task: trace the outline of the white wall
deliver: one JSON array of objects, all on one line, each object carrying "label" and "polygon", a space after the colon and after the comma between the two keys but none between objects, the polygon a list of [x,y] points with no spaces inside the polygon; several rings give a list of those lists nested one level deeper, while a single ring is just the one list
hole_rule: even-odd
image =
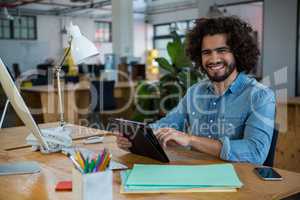
[{"label": "white wall", "polygon": [[133,35],[133,39],[134,37],[133,43],[134,49],[133,53],[134,57],[140,57],[142,63],[145,63],[146,53],[147,49],[149,49],[147,42],[148,40],[152,40],[152,38],[148,38],[147,32],[148,30],[147,24],[145,24],[145,16],[142,14],[136,14],[134,15],[133,30],[134,28]]},{"label": "white wall", "polygon": [[287,84],[288,92],[288,96],[295,96],[295,90],[296,52],[296,36],[297,10],[297,0],[264,0],[264,22],[263,65],[263,76],[274,76],[274,73],[279,70],[286,66],[288,67],[286,84],[285,79],[281,81],[284,85],[280,82],[276,83],[273,80],[272,84],[273,88],[282,87]]},{"label": "white wall", "polygon": [[37,36],[38,36],[37,40],[0,40],[0,55],[6,65],[10,68],[13,62],[19,63],[22,71],[25,71],[26,69],[35,68],[36,65],[43,62],[47,58],[51,57],[56,58],[59,54],[60,50],[59,37],[59,33],[57,27],[59,26],[59,22],[55,17],[50,17],[40,16],[37,20],[37,26],[39,27],[37,31]]}]

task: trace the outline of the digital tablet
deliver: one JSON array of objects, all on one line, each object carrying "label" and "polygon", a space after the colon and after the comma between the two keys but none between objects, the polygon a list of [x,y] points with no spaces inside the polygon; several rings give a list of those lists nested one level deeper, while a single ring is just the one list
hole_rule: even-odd
[{"label": "digital tablet", "polygon": [[110,119],[109,122],[109,130],[112,131],[116,131],[121,133],[132,143],[132,147],[129,150],[133,153],[144,156],[152,158],[158,160],[162,162],[169,162],[169,159],[153,133],[152,129],[149,126],[144,123],[137,122],[121,119]]}]

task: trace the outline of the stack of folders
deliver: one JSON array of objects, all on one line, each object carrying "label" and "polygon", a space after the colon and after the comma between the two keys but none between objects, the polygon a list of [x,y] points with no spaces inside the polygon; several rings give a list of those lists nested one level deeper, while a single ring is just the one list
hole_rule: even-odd
[{"label": "stack of folders", "polygon": [[120,193],[170,193],[193,192],[234,192],[243,185],[240,181],[236,173],[232,164],[195,165],[145,165],[137,164],[130,170],[122,171],[120,175],[122,183]]}]

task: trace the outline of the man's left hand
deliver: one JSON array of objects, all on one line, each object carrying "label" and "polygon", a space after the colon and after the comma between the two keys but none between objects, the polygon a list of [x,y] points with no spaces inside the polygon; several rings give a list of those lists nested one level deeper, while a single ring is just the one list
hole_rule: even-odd
[{"label": "man's left hand", "polygon": [[159,128],[155,133],[157,138],[164,148],[175,143],[181,146],[183,146],[185,147],[190,145],[190,136],[173,128]]}]

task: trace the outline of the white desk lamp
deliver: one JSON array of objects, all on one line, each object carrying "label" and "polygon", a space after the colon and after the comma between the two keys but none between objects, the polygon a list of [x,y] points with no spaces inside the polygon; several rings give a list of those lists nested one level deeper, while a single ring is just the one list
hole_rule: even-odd
[{"label": "white desk lamp", "polygon": [[40,150],[45,153],[58,152],[65,148],[71,147],[72,143],[72,140],[70,136],[71,129],[67,129],[64,125],[63,110],[62,98],[60,82],[60,72],[63,64],[67,56],[71,52],[75,63],[79,64],[86,59],[99,54],[96,48],[88,39],[81,35],[79,28],[71,23],[69,29],[69,33],[70,37],[69,46],[60,64],[55,67],[56,71],[57,78],[58,84],[59,106],[60,112],[60,126],[55,128],[39,129],[32,116],[29,110],[19,92],[9,73],[0,57],[0,81],[7,96],[10,102],[18,115],[22,120],[26,126],[30,129],[32,133],[26,138],[27,144],[32,145],[33,150]]},{"label": "white desk lamp", "polygon": [[[69,39],[69,46],[66,51],[60,63],[55,66],[55,71],[57,79],[58,96],[59,102],[60,126],[55,128],[42,129],[43,136],[47,138],[52,139],[51,141],[53,142],[53,137],[60,145],[60,149],[56,149],[56,151],[59,151],[66,147],[70,147],[70,139],[69,134],[70,136],[71,131],[65,127],[64,114],[64,109],[62,95],[62,90],[60,82],[60,74],[64,63],[70,52],[75,64],[79,64],[92,57],[99,55],[99,51],[97,49],[94,44],[81,34],[79,27],[71,22],[68,29]],[[27,136],[27,143],[33,146],[33,149],[38,149],[40,145],[32,135]]]},{"label": "white desk lamp", "polygon": [[60,126],[64,126],[65,123],[64,118],[64,112],[61,87],[60,82],[60,73],[65,60],[71,51],[71,55],[75,64],[80,64],[86,60],[87,60],[92,57],[99,55],[99,52],[93,43],[86,38],[86,37],[82,35],[78,26],[77,25],[73,25],[71,21],[69,28],[68,29],[68,33],[70,38],[69,42],[69,46],[60,64],[55,66],[56,75],[57,79],[58,92],[59,102],[60,122]]}]

